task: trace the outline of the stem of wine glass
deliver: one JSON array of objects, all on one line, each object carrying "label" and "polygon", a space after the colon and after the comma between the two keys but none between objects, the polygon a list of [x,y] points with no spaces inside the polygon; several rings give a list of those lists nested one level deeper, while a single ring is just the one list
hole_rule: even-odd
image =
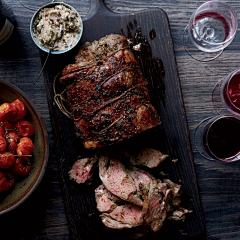
[{"label": "stem of wine glass", "polygon": [[223,114],[224,110],[222,99],[221,87],[222,85],[223,79],[222,79],[218,81],[215,85],[212,91],[212,104],[215,111],[219,114]]}]

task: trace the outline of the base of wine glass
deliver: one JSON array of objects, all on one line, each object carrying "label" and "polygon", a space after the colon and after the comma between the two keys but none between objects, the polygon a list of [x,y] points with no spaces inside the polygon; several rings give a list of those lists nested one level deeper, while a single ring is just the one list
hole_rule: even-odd
[{"label": "base of wine glass", "polygon": [[197,151],[203,158],[213,161],[215,161],[216,160],[212,158],[207,154],[206,150],[203,145],[203,132],[208,122],[212,117],[208,117],[200,122],[196,128],[194,134],[194,141],[195,147]]},{"label": "base of wine glass", "polygon": [[194,45],[189,37],[188,30],[188,25],[187,25],[184,30],[183,35],[183,43],[185,51],[187,52],[189,56],[190,56],[194,59],[198,61],[204,62],[208,62],[213,60],[217,58],[222,54],[223,50],[221,50],[217,52],[212,53],[204,52],[200,50]]},{"label": "base of wine glass", "polygon": [[[195,147],[198,153],[204,158],[211,161],[215,161],[227,163],[239,161],[240,159],[240,153],[239,153],[232,157],[224,159],[219,158],[209,153],[208,152],[204,146],[204,138],[206,138],[205,134],[207,134],[208,129],[209,131],[209,126],[214,123],[213,122],[222,118],[228,118],[235,117],[228,114],[229,115],[218,115],[209,117],[201,121],[197,126],[194,133],[194,141]],[[209,152],[211,152],[210,149]]]},{"label": "base of wine glass", "polygon": [[39,0],[41,1],[37,0],[27,0],[29,1],[18,0],[19,3],[24,7],[30,10],[35,11],[36,11],[41,7],[47,4],[56,1],[54,0]]}]

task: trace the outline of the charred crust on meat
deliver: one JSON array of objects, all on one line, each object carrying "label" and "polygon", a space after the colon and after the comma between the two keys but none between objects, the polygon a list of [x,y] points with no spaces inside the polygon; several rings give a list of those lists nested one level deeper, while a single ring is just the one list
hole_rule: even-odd
[{"label": "charred crust on meat", "polygon": [[111,34],[91,43],[85,43],[80,49],[75,59],[75,64],[71,64],[64,68],[61,76],[59,80],[65,87],[65,91],[61,94],[61,100],[67,107],[66,111],[75,123],[76,135],[81,138],[84,144],[85,148],[99,148],[117,143],[125,139],[129,139],[137,134],[161,124],[161,122],[156,110],[151,104],[146,81],[141,72],[139,65],[130,49],[129,44],[126,37],[116,34]]}]

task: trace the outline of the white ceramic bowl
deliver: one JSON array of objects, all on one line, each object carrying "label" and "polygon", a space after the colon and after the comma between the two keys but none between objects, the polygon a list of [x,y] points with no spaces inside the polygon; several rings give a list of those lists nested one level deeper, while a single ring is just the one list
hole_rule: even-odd
[{"label": "white ceramic bowl", "polygon": [[31,20],[30,27],[30,33],[33,40],[36,45],[42,50],[48,53],[49,52],[49,48],[47,48],[40,44],[37,40],[34,35],[34,23],[40,11],[45,8],[50,8],[60,4],[76,12],[79,19],[80,19],[81,23],[81,27],[78,33],[78,36],[75,42],[69,48],[62,50],[52,50],[51,53],[54,54],[60,54],[65,53],[69,51],[75,47],[79,42],[81,38],[83,30],[83,23],[81,17],[75,8],[65,3],[61,2],[53,2],[43,6],[36,11]]}]

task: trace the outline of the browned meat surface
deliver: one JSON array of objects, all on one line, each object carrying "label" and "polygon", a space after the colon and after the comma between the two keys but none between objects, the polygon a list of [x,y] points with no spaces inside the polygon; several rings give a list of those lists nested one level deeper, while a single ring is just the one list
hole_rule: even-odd
[{"label": "browned meat surface", "polygon": [[93,41],[92,43],[87,42],[79,51],[79,52],[75,58],[77,64],[78,63],[86,62],[88,63],[95,62],[105,58],[111,55],[119,50],[126,48],[128,48],[128,44],[127,40],[124,36],[116,34],[111,34],[107,36],[102,38],[97,41]]},{"label": "browned meat surface", "polygon": [[132,165],[145,166],[151,168],[157,167],[160,163],[168,157],[168,155],[164,154],[157,150],[150,148],[144,148],[146,149],[142,149],[137,155],[133,156],[131,156],[130,161],[130,162]]},{"label": "browned meat surface", "polygon": [[80,63],[71,64],[65,67],[62,71],[62,76],[60,80],[62,84],[69,83],[66,81],[70,79],[73,77],[77,77],[81,79],[82,79],[87,76],[91,76],[92,77],[98,82],[104,81],[107,78],[118,72],[123,71],[124,69],[132,67],[139,68],[138,64],[133,54],[130,49],[126,48],[113,53],[112,55],[108,56],[108,58],[100,60],[97,62],[92,63],[84,66]]},{"label": "browned meat surface", "polygon": [[112,212],[118,205],[123,203],[124,201],[119,198],[118,197],[114,195],[103,186],[105,185],[101,185],[96,189],[95,190],[95,197],[97,204],[97,209],[101,212]]},{"label": "browned meat surface", "polygon": [[127,204],[129,205],[124,205],[116,207],[111,213],[105,213],[101,215],[102,223],[103,221],[104,225],[110,228],[117,229],[130,228],[138,226],[143,224],[143,217],[141,208],[137,206],[132,204]]},{"label": "browned meat surface", "polygon": [[92,175],[94,163],[95,164],[99,158],[96,156],[92,158],[86,158],[77,160],[74,164],[69,172],[69,177],[70,179],[75,181],[80,184],[80,183],[84,183],[91,179]]},{"label": "browned meat surface", "polygon": [[99,148],[119,142],[125,139],[128,139],[144,131],[154,127],[160,124],[160,120],[155,109],[151,104],[146,80],[144,79],[137,62],[127,43],[127,39],[122,35],[112,34],[91,43],[86,43],[80,50],[76,58],[76,63],[68,65],[62,72],[62,76],[59,81],[66,87],[63,95],[66,105],[71,117],[75,122],[76,132],[77,136],[81,138],[86,148]]}]

